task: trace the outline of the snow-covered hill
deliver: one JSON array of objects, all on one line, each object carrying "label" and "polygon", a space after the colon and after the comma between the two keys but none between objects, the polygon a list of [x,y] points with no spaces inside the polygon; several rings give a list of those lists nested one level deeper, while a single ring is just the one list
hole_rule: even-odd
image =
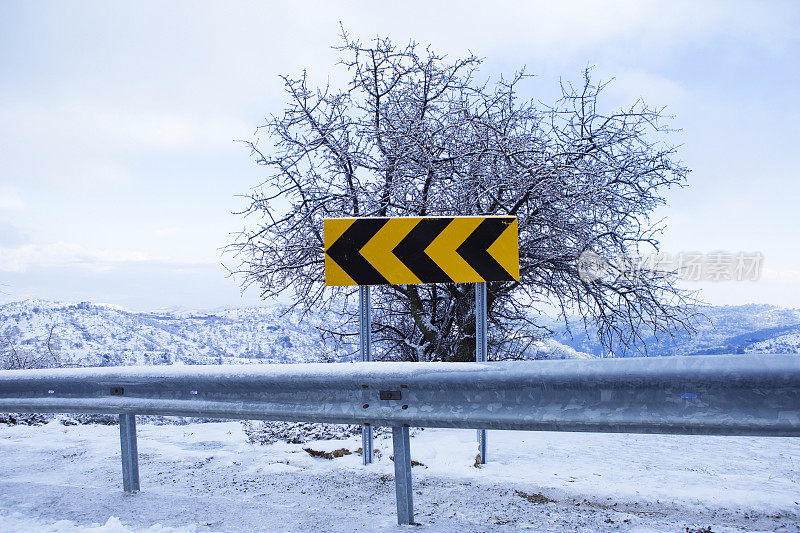
[{"label": "snow-covered hill", "polygon": [[280,306],[227,309],[216,312],[169,311],[144,313],[128,311],[117,306],[84,302],[76,304],[27,300],[0,306],[0,335],[19,346],[44,346],[52,325],[62,362],[93,366],[140,364],[166,364],[181,362],[188,364],[252,362],[267,363],[288,363],[347,359],[346,349],[332,352],[324,347],[318,328],[325,318],[312,314],[303,317]]},{"label": "snow-covered hill", "polygon": [[[696,329],[695,333],[679,332],[674,338],[667,335],[645,335],[647,346],[647,355],[655,356],[737,353],[800,353],[800,309],[788,309],[775,306],[750,304],[739,306],[705,306],[698,309],[699,314],[695,322]],[[554,339],[577,350],[597,355],[607,352],[599,343],[596,333],[585,331],[578,318],[570,320],[571,335],[561,323],[555,322],[549,323],[555,333]],[[640,352],[627,355],[645,355]]]},{"label": "snow-covered hill", "polygon": [[[355,344],[333,347],[324,343],[318,327],[331,327],[330,318],[318,313],[300,314],[280,305],[241,308],[204,312],[181,309],[155,312],[133,312],[111,304],[49,302],[41,300],[27,300],[0,305],[0,336],[17,345],[41,351],[46,349],[48,335],[53,327],[55,343],[62,363],[95,366],[146,364],[281,363],[344,361],[350,359],[356,350]],[[550,339],[546,339],[529,347],[531,358],[579,358],[592,356]]]},{"label": "snow-covered hill", "polygon": [[800,328],[796,328],[798,332],[782,334],[771,338],[753,343],[749,346],[750,350],[755,353],[800,353]]},{"label": "snow-covered hill", "polygon": [[[318,328],[331,326],[330,317],[313,312],[303,316],[278,305],[199,312],[183,309],[149,312],[133,312],[111,304],[77,303],[62,303],[37,300],[26,300],[0,305],[0,338],[19,346],[41,351],[45,349],[51,328],[62,363],[95,366],[141,364],[286,363],[348,360],[356,350],[355,344],[335,347],[325,344]],[[704,307],[694,335],[680,334],[674,339],[662,336],[648,338],[648,355],[680,355],[706,353],[800,353],[800,309],[782,309],[771,305]],[[528,356],[536,358],[582,358],[604,354],[595,334],[587,334],[577,322],[572,323],[572,337],[565,332],[562,324],[552,321],[548,323],[555,332],[554,336],[530,346]]]}]

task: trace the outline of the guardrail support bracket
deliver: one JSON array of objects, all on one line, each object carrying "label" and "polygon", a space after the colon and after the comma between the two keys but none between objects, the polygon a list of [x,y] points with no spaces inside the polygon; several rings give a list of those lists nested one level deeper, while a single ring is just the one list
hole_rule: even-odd
[{"label": "guardrail support bracket", "polygon": [[362,452],[363,464],[367,465],[372,463],[374,454],[373,443],[373,431],[371,425],[362,425]]},{"label": "guardrail support bracket", "polygon": [[123,481],[123,491],[129,493],[140,491],[139,471],[138,466],[138,455],[135,416],[134,414],[119,414],[121,450]]},{"label": "guardrail support bracket", "polygon": [[486,464],[487,440],[487,430],[477,430],[478,444],[478,464]]},{"label": "guardrail support bracket", "polygon": [[412,482],[409,428],[401,426],[392,427],[396,493],[398,525],[406,525],[413,524],[413,492]]}]

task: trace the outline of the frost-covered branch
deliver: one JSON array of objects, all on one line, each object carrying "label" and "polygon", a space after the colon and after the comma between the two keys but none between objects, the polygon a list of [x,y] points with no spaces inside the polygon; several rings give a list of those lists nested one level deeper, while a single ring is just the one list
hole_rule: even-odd
[{"label": "frost-covered branch", "polygon": [[[678,289],[670,272],[643,272],[638,276],[584,281],[576,263],[583,252],[592,251],[608,259],[658,250],[658,226],[649,219],[654,209],[664,203],[664,190],[684,184],[688,171],[676,157],[676,149],[661,141],[670,132],[661,109],[650,108],[640,101],[624,109],[604,111],[601,98],[605,84],[594,82],[587,68],[579,84],[562,83],[562,97],[550,106],[519,98],[520,87],[528,77],[523,70],[494,84],[476,82],[480,59],[474,56],[450,60],[412,42],[402,47],[383,37],[364,45],[343,31],[338,50],[351,82],[341,89],[311,87],[304,71],[298,78],[284,77],[288,103],[282,114],[269,118],[258,137],[272,144],[262,149],[257,140],[247,142],[257,162],[267,170],[264,183],[250,194],[245,227],[230,248],[242,262],[236,271],[245,285],[256,283],[265,299],[291,290],[296,307],[329,309],[344,324],[354,324],[353,289],[324,287],[323,218],[349,216],[512,215],[519,217],[520,282],[489,284],[492,358],[523,357],[531,343],[548,333],[531,320],[538,308],[555,305],[563,314],[579,313],[590,327],[597,328],[605,345],[614,351],[641,348],[644,332],[669,332],[691,326],[688,295]],[[469,360],[475,357],[474,295],[470,286],[446,285],[374,287],[373,292],[375,340],[378,356],[414,360]],[[348,331],[334,324],[323,333],[330,338]]]}]

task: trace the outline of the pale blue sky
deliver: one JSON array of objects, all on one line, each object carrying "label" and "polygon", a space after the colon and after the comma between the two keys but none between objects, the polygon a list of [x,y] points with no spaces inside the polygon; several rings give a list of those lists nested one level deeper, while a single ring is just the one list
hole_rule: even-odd
[{"label": "pale blue sky", "polygon": [[261,173],[235,139],[250,138],[269,113],[280,112],[284,99],[278,73],[296,74],[305,66],[316,81],[343,79],[334,67],[338,21],[363,40],[381,33],[403,42],[412,38],[456,57],[471,51],[484,58],[487,77],[525,66],[538,77],[528,85],[529,95],[548,101],[555,93],[559,76],[577,81],[582,67],[591,63],[600,79],[616,78],[607,94],[608,109],[642,97],[651,105],[666,105],[680,131],[669,140],[682,144],[681,157],[692,170],[688,188],[669,193],[670,205],[659,212],[669,223],[663,239],[665,251],[762,251],[765,273],[761,282],[702,283],[704,299],[719,304],[758,302],[800,307],[800,247],[797,243],[799,187],[797,164],[800,9],[796,3],[680,2],[513,3],[375,2],[2,2],[0,9],[0,302],[29,297],[114,302],[137,310],[171,306],[205,307],[258,303],[256,289],[241,296],[236,282],[225,278],[220,250],[244,221],[231,213],[243,205],[237,197],[259,182]]}]

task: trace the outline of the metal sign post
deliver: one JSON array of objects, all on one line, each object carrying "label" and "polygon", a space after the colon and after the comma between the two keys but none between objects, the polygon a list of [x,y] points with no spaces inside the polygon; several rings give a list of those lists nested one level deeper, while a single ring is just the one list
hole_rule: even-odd
[{"label": "metal sign post", "polygon": [[[360,355],[361,361],[366,362],[372,361],[371,347],[371,311],[370,290],[369,286],[359,286],[359,329]],[[362,425],[362,450],[363,464],[366,465],[373,463],[373,429],[371,425]]]},{"label": "metal sign post", "polygon": [[[475,312],[476,334],[476,362],[486,362],[488,358],[487,325],[487,290],[485,282],[479,282],[475,284]],[[487,438],[487,433],[485,429],[477,429],[477,435],[478,447],[479,451],[478,464],[486,464]]]}]

